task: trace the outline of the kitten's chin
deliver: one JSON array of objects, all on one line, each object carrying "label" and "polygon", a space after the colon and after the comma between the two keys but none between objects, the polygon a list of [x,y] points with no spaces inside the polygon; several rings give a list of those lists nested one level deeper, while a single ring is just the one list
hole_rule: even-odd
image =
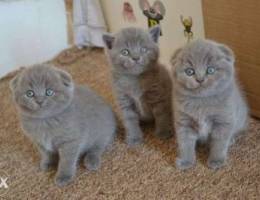
[{"label": "kitten's chin", "polygon": [[197,83],[198,84],[189,85],[191,84],[184,85],[185,88],[189,90],[198,90],[203,88],[203,85],[201,85]]},{"label": "kitten's chin", "polygon": [[128,74],[135,75],[139,75],[144,73],[150,70],[155,66],[156,66],[155,62],[151,62],[145,63],[147,62],[141,62],[143,63],[128,64],[124,63],[122,66],[124,67],[121,68],[123,73]]},{"label": "kitten's chin", "polygon": [[130,70],[129,69],[139,68],[144,66],[144,64],[135,62],[125,62],[124,64],[123,62],[123,66],[122,64],[123,68]]},{"label": "kitten's chin", "polygon": [[145,66],[139,64],[137,65],[125,66],[125,64],[122,70],[122,73],[134,75],[139,75],[143,73],[145,70],[146,72]]}]

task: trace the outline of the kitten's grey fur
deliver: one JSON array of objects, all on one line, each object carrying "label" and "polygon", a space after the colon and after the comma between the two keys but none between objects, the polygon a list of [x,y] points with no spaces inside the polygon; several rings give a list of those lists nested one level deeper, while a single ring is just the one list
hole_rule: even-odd
[{"label": "kitten's grey fur", "polygon": [[[80,156],[84,155],[84,164],[90,170],[95,170],[99,168],[101,156],[108,145],[112,143],[116,129],[116,121],[111,108],[98,96],[86,86],[75,85],[70,75],[66,72],[46,64],[40,64],[27,69],[17,76],[9,83],[13,94],[14,101],[19,112],[22,127],[25,133],[37,146],[41,156],[40,168],[45,171],[57,163],[59,156],[58,169],[56,176],[56,182],[60,187],[70,182],[75,175],[77,162]],[[53,92],[52,96],[46,96],[46,90],[51,88]],[[34,97],[28,97],[26,91],[34,91]]]},{"label": "kitten's grey fur", "polygon": [[127,143],[130,145],[140,144],[143,140],[143,134],[139,125],[140,121],[148,121],[155,120],[156,128],[155,135],[156,135],[162,138],[167,138],[171,136],[171,111],[169,107],[171,104],[171,79],[166,69],[162,65],[158,63],[159,51],[157,42],[160,35],[160,28],[158,26],[147,31],[137,28],[126,28],[114,35],[104,34],[103,39],[107,48],[107,53],[112,66],[112,75],[114,88],[117,98],[118,104],[122,112],[123,121],[127,134]]},{"label": "kitten's grey fur", "polygon": [[[234,59],[233,51],[226,46],[209,40],[197,40],[181,49],[177,50],[172,60],[173,91],[173,105],[175,125],[179,152],[179,156],[176,161],[176,166],[181,169],[186,169],[192,167],[195,163],[196,159],[195,152],[196,141],[208,142],[210,150],[208,161],[208,167],[215,169],[220,168],[225,162],[227,156],[228,148],[234,135],[246,128],[248,111],[247,105],[244,99],[235,76]],[[188,69],[193,69],[195,73],[189,76],[186,73]],[[209,70],[207,75],[207,69]]]}]

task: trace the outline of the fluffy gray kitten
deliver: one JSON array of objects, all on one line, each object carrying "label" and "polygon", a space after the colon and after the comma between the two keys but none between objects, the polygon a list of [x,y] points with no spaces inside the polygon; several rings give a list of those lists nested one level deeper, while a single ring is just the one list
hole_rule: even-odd
[{"label": "fluffy gray kitten", "polygon": [[140,144],[143,140],[143,134],[139,124],[142,120],[144,122],[148,121],[155,120],[156,128],[155,135],[156,135],[162,138],[167,138],[171,136],[171,109],[168,108],[171,104],[171,79],[166,69],[162,65],[158,63],[159,51],[157,42],[160,35],[160,30],[159,25],[147,31],[137,28],[126,28],[114,35],[104,34],[103,39],[107,48],[107,52],[112,68],[112,72],[113,84],[119,106],[122,112],[123,121],[127,134],[127,143],[130,145]]},{"label": "fluffy gray kitten", "polygon": [[111,108],[98,96],[86,86],[75,85],[70,75],[66,72],[46,64],[40,64],[27,69],[13,79],[10,84],[16,106],[19,112],[22,127],[26,135],[36,144],[41,155],[40,169],[46,171],[51,167],[58,164],[58,170],[56,176],[56,184],[62,186],[70,182],[76,173],[77,162],[80,156],[84,155],[84,165],[90,170],[97,170],[100,164],[101,155],[105,150],[108,145],[112,143],[116,129],[116,121]]},{"label": "fluffy gray kitten", "polygon": [[177,50],[172,59],[173,91],[174,95],[173,102],[173,108],[179,155],[176,161],[176,166],[181,169],[186,169],[192,167],[196,161],[195,150],[196,142],[208,142],[210,150],[208,161],[208,167],[215,169],[220,168],[225,162],[227,156],[228,148],[235,134],[245,129],[247,124],[248,109],[236,79],[234,64],[234,56],[232,50],[224,45],[208,40],[197,40],[181,49]]}]

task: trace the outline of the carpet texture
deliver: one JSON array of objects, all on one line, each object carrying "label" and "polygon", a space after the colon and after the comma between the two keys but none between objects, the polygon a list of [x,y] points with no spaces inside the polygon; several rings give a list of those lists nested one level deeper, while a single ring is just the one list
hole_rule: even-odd
[{"label": "carpet texture", "polygon": [[[132,200],[146,199],[150,200],[183,199],[260,199],[260,122],[254,119],[250,119],[250,126],[247,134],[240,136],[230,150],[228,165],[217,171],[209,170],[206,165],[207,151],[202,148],[198,148],[198,159],[196,167],[184,172],[177,170],[174,165],[176,156],[176,143],[174,138],[167,141],[160,141],[152,135],[153,127],[144,127],[145,137],[145,144],[133,149],[128,148],[123,139],[124,135],[123,128],[119,128],[118,136],[112,149],[103,156],[101,169],[96,172],[88,172],[81,163],[78,168],[77,175],[73,183],[63,188],[58,188],[54,183],[54,176],[56,171],[45,173],[38,170],[39,154],[33,145],[22,133],[16,112],[11,100],[11,95],[8,85],[9,81],[16,74],[14,73],[0,80],[0,153],[0,177],[4,173],[8,178],[7,182],[9,189],[0,188],[0,199],[58,199],[76,199],[99,200],[107,199]],[[76,83],[88,85],[95,90],[113,105],[117,113],[119,113],[115,105],[112,93],[109,75],[109,70],[104,53],[101,49],[79,50],[73,48],[63,52],[51,62],[71,73]]]}]

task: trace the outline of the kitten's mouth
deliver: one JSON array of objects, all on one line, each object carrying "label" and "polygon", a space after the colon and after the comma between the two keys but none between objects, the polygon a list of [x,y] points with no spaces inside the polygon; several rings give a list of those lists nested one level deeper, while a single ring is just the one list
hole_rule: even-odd
[{"label": "kitten's mouth", "polygon": [[193,89],[196,90],[198,92],[203,92],[201,91],[207,90],[207,86],[206,88],[204,84],[201,84],[199,85],[195,88]]},{"label": "kitten's mouth", "polygon": [[198,83],[196,87],[194,88],[197,89],[204,88],[204,84],[202,83]]},{"label": "kitten's mouth", "polygon": [[206,88],[204,82],[202,83],[198,83],[195,85],[191,85],[181,84],[182,86],[188,90],[193,91],[197,91],[195,92],[200,91],[207,89]]},{"label": "kitten's mouth", "polygon": [[44,109],[45,108],[45,104],[38,104],[38,106],[37,110]]}]

